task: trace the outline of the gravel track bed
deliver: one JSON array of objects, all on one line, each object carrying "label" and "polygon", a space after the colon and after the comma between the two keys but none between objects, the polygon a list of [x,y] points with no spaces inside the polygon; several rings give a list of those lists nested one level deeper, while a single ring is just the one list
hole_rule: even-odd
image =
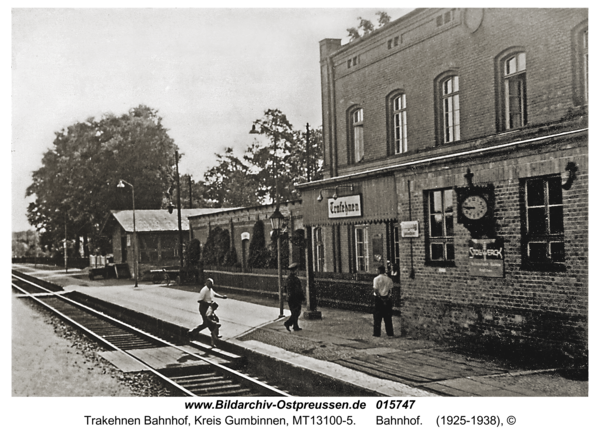
[{"label": "gravel track bed", "polygon": [[98,353],[105,349],[33,301],[13,296],[12,303],[13,318],[12,325],[12,395],[16,397],[151,397],[170,396],[169,392],[158,377],[144,372],[124,373],[102,358]]}]

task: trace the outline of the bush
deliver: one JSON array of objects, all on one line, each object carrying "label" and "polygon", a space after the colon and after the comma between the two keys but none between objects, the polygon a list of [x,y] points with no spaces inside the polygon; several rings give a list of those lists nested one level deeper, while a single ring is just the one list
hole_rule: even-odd
[{"label": "bush", "polygon": [[198,239],[192,239],[189,243],[188,248],[186,252],[186,260],[188,267],[197,267],[199,264],[201,254],[200,247],[200,243]]},{"label": "bush", "polygon": [[270,255],[268,250],[265,245],[264,222],[259,219],[255,224],[253,230],[249,248],[248,265],[252,268],[268,268]]}]

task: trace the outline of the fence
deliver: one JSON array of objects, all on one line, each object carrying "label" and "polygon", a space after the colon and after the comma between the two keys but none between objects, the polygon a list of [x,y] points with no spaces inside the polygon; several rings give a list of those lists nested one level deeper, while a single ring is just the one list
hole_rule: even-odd
[{"label": "fence", "polygon": [[[374,274],[320,273],[315,273],[315,286],[314,290],[319,307],[329,307],[366,312],[370,312],[372,308],[373,280]],[[274,299],[278,298],[277,270],[269,269],[256,269],[214,266],[204,266],[204,277],[211,277],[215,282],[216,288],[220,290],[230,289],[235,291],[260,294]],[[395,283],[393,295],[395,313],[399,312],[401,304],[400,285]],[[282,281],[283,291],[285,297],[285,279],[288,271],[282,271]],[[304,284],[306,280],[305,272],[301,271],[297,275]]]}]

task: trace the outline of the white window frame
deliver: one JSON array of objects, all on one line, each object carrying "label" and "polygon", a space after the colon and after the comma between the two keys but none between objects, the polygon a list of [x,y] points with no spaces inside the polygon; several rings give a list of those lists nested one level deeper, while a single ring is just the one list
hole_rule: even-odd
[{"label": "white window frame", "polygon": [[[354,232],[355,230],[355,247],[354,245],[356,264],[356,272],[369,272],[369,231],[368,226],[356,226]],[[359,241],[359,234],[362,234],[362,239],[363,240]],[[358,248],[362,248],[362,255],[359,256],[360,249]]]},{"label": "white window frame", "polygon": [[459,75],[453,75],[443,80],[441,84],[442,104],[443,143],[448,143],[455,142],[460,140],[460,118]]},{"label": "white window frame", "polygon": [[[427,199],[428,239],[428,260],[432,262],[453,262],[456,257],[456,248],[454,238],[455,233],[454,222],[453,189],[437,189],[427,192]],[[441,217],[441,229],[442,231],[440,235],[434,235],[432,221],[436,216]],[[432,201],[435,201],[435,194],[441,193],[441,210],[434,210],[432,207]],[[433,246],[442,246],[443,258],[434,258],[433,254]],[[449,251],[449,246],[453,247],[451,253]],[[450,235],[448,232],[448,226],[451,230]],[[448,208],[448,201],[450,201],[450,208]],[[450,219],[450,226],[447,224]]]},{"label": "white window frame", "polygon": [[395,154],[399,154],[407,152],[407,118],[406,99],[406,95],[403,93],[394,98],[392,102],[393,116],[394,148]]},{"label": "white window frame", "polygon": [[[564,233],[564,225],[565,221],[564,212],[564,196],[562,196],[561,179],[557,176],[551,176],[526,179],[524,185],[524,192],[525,218],[527,235],[526,236],[526,249],[527,261],[531,263],[543,263],[564,264],[566,260]],[[530,190],[530,184],[536,182],[541,183],[543,192],[543,203],[539,204],[531,205],[529,200]],[[531,249],[532,245],[545,245],[546,257],[544,261],[532,260]],[[553,258],[552,249],[553,244],[562,245],[562,259],[557,259]],[[554,188],[561,198],[561,202],[553,202],[550,194],[550,183],[553,182]],[[534,211],[541,211],[543,215],[535,214],[540,218],[533,223]],[[532,227],[543,227],[543,231],[537,233],[532,231]],[[560,215],[558,216],[552,211],[560,209]],[[558,220],[560,224],[553,224]],[[553,227],[558,229],[553,232]]]},{"label": "white window frame", "polygon": [[352,137],[353,153],[354,163],[360,162],[364,157],[364,114],[362,108],[358,108],[352,112]]},{"label": "white window frame", "polygon": [[314,256],[313,263],[314,271],[319,272],[324,272],[325,268],[324,237],[323,227],[315,227],[313,230],[313,242]]},{"label": "white window frame", "polygon": [[581,86],[582,90],[582,99],[584,104],[588,104],[589,81],[589,72],[588,41],[588,28],[581,32],[580,39],[581,53],[580,57],[582,80]]},{"label": "white window frame", "polygon": [[[512,55],[503,61],[503,83],[504,105],[504,127],[508,130],[522,127],[527,124],[526,91],[526,52],[520,52]],[[511,94],[511,85],[518,85],[518,94]],[[518,99],[516,106],[511,102]],[[513,109],[518,108],[518,112]],[[512,115],[517,115],[518,117]]]}]

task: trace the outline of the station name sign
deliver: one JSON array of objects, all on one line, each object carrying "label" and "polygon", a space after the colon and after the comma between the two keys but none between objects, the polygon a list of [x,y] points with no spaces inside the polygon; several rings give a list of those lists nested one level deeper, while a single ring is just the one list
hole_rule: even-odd
[{"label": "station name sign", "polygon": [[329,198],[328,201],[328,217],[331,219],[353,217],[362,217],[362,204],[360,195],[350,195],[352,196],[338,197],[337,199]]},{"label": "station name sign", "polygon": [[504,277],[504,247],[503,240],[499,239],[473,239],[469,241],[469,271],[471,276],[496,277]]}]

